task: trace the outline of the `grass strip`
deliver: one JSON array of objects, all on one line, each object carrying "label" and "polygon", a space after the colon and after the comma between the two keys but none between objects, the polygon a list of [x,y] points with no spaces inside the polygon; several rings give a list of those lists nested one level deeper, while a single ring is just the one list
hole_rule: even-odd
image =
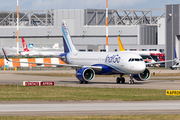
[{"label": "grass strip", "polygon": [[9,117],[3,116],[5,117],[1,116],[0,119],[3,120],[48,120],[46,119],[51,120],[178,120],[180,119],[180,115],[174,114],[171,114],[167,115],[129,115],[113,116],[34,116],[36,117],[28,116],[7,116]]},{"label": "grass strip", "polygon": [[92,101],[95,100],[112,100],[133,101],[137,101],[158,100],[180,100],[180,96],[166,96],[166,90],[153,89],[149,89],[129,88],[99,88],[79,87],[58,86],[20,86],[19,85],[18,90],[16,85],[0,85],[0,101],[62,101],[73,100],[77,101],[88,100]]}]

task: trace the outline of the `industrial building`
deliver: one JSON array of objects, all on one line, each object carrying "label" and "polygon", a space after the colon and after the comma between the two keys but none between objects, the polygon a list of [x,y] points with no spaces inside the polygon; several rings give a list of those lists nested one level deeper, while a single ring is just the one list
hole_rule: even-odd
[{"label": "industrial building", "polygon": [[[61,48],[63,46],[62,37],[61,25],[61,21],[64,20],[67,22],[73,42],[77,50],[82,51],[105,51],[106,39],[106,11],[98,9],[65,9],[63,10],[23,11],[19,11],[19,38],[24,37],[27,43],[33,43],[35,47],[51,47],[55,43],[59,43]],[[175,46],[175,41],[179,41],[179,5],[168,5],[163,9],[134,9],[127,10],[115,9],[109,10],[108,14],[109,34],[109,51],[118,51],[119,49],[117,36],[120,36],[125,49],[128,50],[154,50],[164,52],[166,53],[166,59],[173,59],[174,57],[173,47]],[[17,21],[16,18],[16,11],[0,11],[0,47],[17,47],[16,30]],[[166,67],[170,66],[173,62],[168,63]],[[19,44],[22,48],[21,40]]]}]

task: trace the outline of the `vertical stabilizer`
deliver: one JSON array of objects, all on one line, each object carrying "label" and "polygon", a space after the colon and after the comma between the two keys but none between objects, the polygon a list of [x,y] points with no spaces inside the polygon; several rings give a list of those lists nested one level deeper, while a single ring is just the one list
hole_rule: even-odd
[{"label": "vertical stabilizer", "polygon": [[74,46],[72,42],[71,38],[67,25],[65,21],[63,21],[62,24],[62,29],[63,37],[64,51],[65,53],[70,52],[77,52],[77,51]]},{"label": "vertical stabilizer", "polygon": [[125,51],[124,47],[123,46],[119,36],[118,37],[119,49],[121,51]]},{"label": "vertical stabilizer", "polygon": [[22,41],[24,52],[29,52],[29,48],[28,50],[27,45],[23,37],[22,40]]}]

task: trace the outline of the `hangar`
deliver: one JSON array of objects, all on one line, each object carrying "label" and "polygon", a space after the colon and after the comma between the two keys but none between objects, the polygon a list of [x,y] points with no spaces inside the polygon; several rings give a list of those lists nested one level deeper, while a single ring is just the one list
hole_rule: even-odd
[{"label": "hangar", "polygon": [[[35,47],[51,47],[55,43],[59,43],[62,48],[62,40],[61,21],[64,20],[67,22],[73,42],[77,50],[82,51],[104,51],[105,49],[106,39],[105,10],[95,9],[63,9],[61,10],[53,10],[31,11],[20,11],[19,14],[20,18],[19,19],[19,37],[24,37],[27,43],[33,43]],[[165,9],[129,9],[125,10],[117,9],[113,9],[108,12],[109,16],[108,20],[109,26],[109,51],[119,51],[117,36],[119,35],[126,50],[152,50],[161,51],[166,53],[166,59],[173,59],[173,48],[175,45],[175,41],[179,41],[179,18],[179,5],[166,5]],[[17,47],[16,38],[16,28],[17,22],[16,15],[16,11],[0,11],[0,47]],[[166,67],[167,67],[173,63],[168,63]],[[21,41],[19,46],[22,47]]]},{"label": "hangar", "polygon": [[[165,57],[167,60],[174,59],[175,54],[174,53],[174,48],[176,48],[177,57],[180,58],[180,5],[166,5],[166,14],[165,19],[166,17],[165,21],[166,19],[165,23],[166,27],[165,26],[166,34],[165,32],[166,38],[166,44],[165,42],[166,50],[165,48],[166,52],[165,51],[166,56]],[[172,62],[168,62],[170,63],[167,63],[165,67],[170,67],[168,66],[172,65]]]}]

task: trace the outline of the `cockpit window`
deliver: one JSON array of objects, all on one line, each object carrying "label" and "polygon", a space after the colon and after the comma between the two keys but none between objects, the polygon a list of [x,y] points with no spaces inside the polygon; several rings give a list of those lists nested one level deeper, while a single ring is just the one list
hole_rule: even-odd
[{"label": "cockpit window", "polygon": [[135,61],[140,61],[140,59],[135,58]]},{"label": "cockpit window", "polygon": [[131,62],[136,61],[143,61],[143,59],[141,58],[131,58],[127,61]]}]

